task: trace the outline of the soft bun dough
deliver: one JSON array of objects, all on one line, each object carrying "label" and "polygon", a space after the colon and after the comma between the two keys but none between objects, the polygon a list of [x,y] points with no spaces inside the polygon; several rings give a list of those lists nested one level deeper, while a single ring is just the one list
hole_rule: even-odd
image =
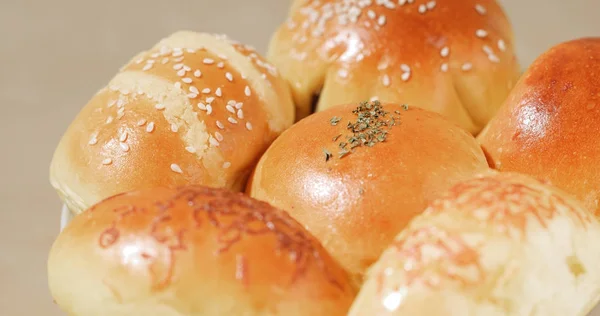
[{"label": "soft bun dough", "polygon": [[345,271],[328,255],[319,242],[284,212],[238,193],[196,186],[188,186],[176,189],[155,188],[122,194],[103,201],[75,218],[56,239],[50,252],[48,263],[48,273],[50,290],[57,304],[70,316],[180,316],[267,315],[314,316],[345,315],[356,293]]},{"label": "soft bun dough", "polygon": [[512,28],[502,8],[493,0],[402,1],[388,0],[295,0],[287,20],[273,35],[267,55],[290,83],[297,108],[297,118],[303,118],[311,112],[311,105],[316,95],[320,95],[316,111],[335,105],[377,98],[383,102],[404,102],[443,114],[473,133],[479,132],[496,112],[519,77],[520,69],[515,55]]},{"label": "soft bun dough", "polygon": [[582,38],[559,44],[542,55],[531,65],[510,95],[505,104],[478,138],[489,158],[491,166],[501,171],[511,171],[523,173],[545,180],[573,195],[592,211],[600,215],[600,127],[600,38]]},{"label": "soft bun dough", "polygon": [[50,170],[50,181],[71,211],[77,214],[106,197],[129,190],[162,186],[197,184],[240,190],[258,159],[274,138],[294,122],[294,106],[287,84],[279,76],[277,70],[249,47],[220,36],[182,31],[162,40],[151,49],[141,53],[124,66],[105,88],[101,89],[78,114],[65,133],[55,151]]},{"label": "soft bun dough", "polygon": [[[381,121],[397,120],[396,126],[380,128],[387,131],[387,138],[371,147],[361,146],[339,159],[339,142],[347,142],[347,137],[354,135],[346,128],[349,122],[357,122],[357,117],[366,113],[353,114],[360,106],[350,104],[330,108],[312,115],[302,120],[283,133],[262,156],[249,183],[248,191],[251,196],[267,202],[288,212],[318,238],[328,250],[359,282],[365,269],[374,262],[402,228],[416,215],[423,211],[429,201],[458,182],[469,178],[488,169],[484,154],[472,136],[467,132],[438,114],[417,108],[405,108],[396,104],[381,104],[382,110],[389,112]],[[325,151],[332,153],[330,160],[326,159]],[[333,117],[340,121],[332,126]],[[373,119],[370,124],[374,125],[379,120]]]},{"label": "soft bun dough", "polygon": [[574,199],[554,188],[522,175],[510,173],[489,173],[456,185],[442,197],[436,200],[401,233],[368,273],[368,277],[351,309],[350,316],[393,315],[432,316],[585,316],[600,299],[600,225],[595,217]]}]

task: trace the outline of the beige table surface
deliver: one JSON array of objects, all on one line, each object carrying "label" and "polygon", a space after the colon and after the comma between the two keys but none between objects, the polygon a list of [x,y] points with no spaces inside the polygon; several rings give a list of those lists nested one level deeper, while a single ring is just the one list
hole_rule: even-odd
[{"label": "beige table surface", "polygon": [[[90,1],[84,0],[0,0],[0,146],[0,316],[26,316],[61,315],[48,294],[46,282],[45,262],[49,246],[58,232],[59,200],[48,184],[48,167],[53,149],[67,125],[86,101],[135,53],[152,45],[160,38],[180,29],[187,29],[223,33],[264,50],[271,32],[285,17],[289,0],[197,0],[193,1],[117,0]],[[502,0],[515,26],[518,42],[518,51],[524,64],[528,64],[540,53],[555,43],[579,36],[600,35],[600,0]]]}]

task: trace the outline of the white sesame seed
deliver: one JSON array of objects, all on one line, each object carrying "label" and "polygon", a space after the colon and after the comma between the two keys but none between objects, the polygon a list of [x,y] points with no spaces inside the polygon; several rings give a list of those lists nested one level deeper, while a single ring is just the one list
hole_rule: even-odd
[{"label": "white sesame seed", "polygon": [[251,131],[252,129],[253,128],[251,123],[250,122],[246,122],[246,128]]},{"label": "white sesame seed", "polygon": [[130,146],[126,143],[121,142],[120,145],[121,149],[125,152],[129,152],[130,148]]},{"label": "white sesame seed", "polygon": [[211,135],[209,138],[209,142],[211,146],[218,147],[220,145],[218,141]]},{"label": "white sesame seed", "polygon": [[202,76],[202,74],[200,70],[195,70],[194,72],[194,76],[198,78]]},{"label": "white sesame seed", "polygon": [[183,52],[180,50],[176,50],[178,51],[174,51],[172,54],[173,57],[179,57],[183,55]]},{"label": "white sesame seed", "polygon": [[202,91],[203,94],[209,94],[211,91],[211,89],[209,88],[204,88]]},{"label": "white sesame seed", "polygon": [[209,97],[204,100],[208,103],[212,103],[215,99],[214,97]]},{"label": "white sesame seed", "polygon": [[155,107],[157,110],[161,110],[165,109],[165,105],[161,103],[157,103],[155,106]]},{"label": "white sesame seed", "polygon": [[154,129],[154,122],[150,122],[146,127],[146,132],[151,133]]},{"label": "white sesame seed", "polygon": [[338,76],[342,78],[347,78],[349,74],[348,70],[346,69],[342,69],[338,70]]},{"label": "white sesame seed", "polygon": [[123,131],[120,136],[119,139],[120,142],[125,142],[127,140],[128,136],[128,135],[127,131]]},{"label": "white sesame seed", "polygon": [[183,64],[181,63],[177,63],[179,64],[175,64],[173,67],[174,70],[179,70],[183,68]]},{"label": "white sesame seed", "polygon": [[237,111],[237,115],[238,119],[243,119],[244,117],[243,111],[244,110],[240,109]]},{"label": "white sesame seed", "polygon": [[449,67],[448,63],[443,63],[440,68],[442,72],[447,72],[449,68]]},{"label": "white sesame seed", "polygon": [[411,70],[410,66],[409,66],[406,64],[401,64],[400,67],[403,72],[410,72]]},{"label": "white sesame seed", "polygon": [[482,48],[485,53],[489,55],[494,53],[491,47],[487,46],[488,45],[483,45],[483,47]]},{"label": "white sesame seed", "polygon": [[106,120],[106,124],[109,124],[113,122],[114,118],[111,116],[109,116]]},{"label": "white sesame seed", "polygon": [[410,79],[411,73],[409,72],[405,72],[401,75],[401,79],[404,81],[408,81]]},{"label": "white sesame seed", "polygon": [[137,123],[138,126],[142,126],[146,124],[146,119],[140,119]]},{"label": "white sesame seed", "polygon": [[214,60],[209,58],[205,58],[203,61],[203,63],[209,65],[214,64]]},{"label": "white sesame seed", "polygon": [[181,89],[181,82],[177,81],[176,83],[175,81],[174,87],[177,89]]},{"label": "white sesame seed", "polygon": [[228,81],[232,82],[233,81],[233,77],[231,73],[229,72],[228,71],[225,75]]},{"label": "white sesame seed", "polygon": [[207,106],[206,104],[207,115],[210,115],[212,112],[212,107],[209,103]]},{"label": "white sesame seed", "polygon": [[183,69],[185,69],[187,71],[191,71],[191,68],[188,66],[184,64]]},{"label": "white sesame seed", "polygon": [[381,26],[385,25],[386,21],[386,17],[382,15],[380,16],[379,17],[377,23]]},{"label": "white sesame seed", "polygon": [[237,120],[232,117],[228,117],[228,121],[233,124],[237,124],[238,122]]},{"label": "white sesame seed", "polygon": [[191,78],[187,77],[185,78],[184,79],[183,77],[182,82],[189,84],[192,83],[193,80]]},{"label": "white sesame seed", "polygon": [[170,167],[171,170],[176,173],[182,174],[183,172],[180,166],[176,164],[171,164]]},{"label": "white sesame seed", "polygon": [[184,59],[183,55],[182,57],[178,57],[173,59],[175,63],[176,62],[182,62]]},{"label": "white sesame seed", "polygon": [[235,111],[234,107],[230,105],[226,105],[226,108],[229,112],[234,113],[235,113]]},{"label": "white sesame seed", "polygon": [[222,142],[224,138],[222,134],[218,132],[213,133],[215,134],[215,137],[217,141]]},{"label": "white sesame seed", "polygon": [[117,116],[115,117],[119,120],[124,116],[124,112],[118,112]]},{"label": "white sesame seed", "polygon": [[191,153],[196,153],[197,151],[198,150],[194,147],[192,146],[188,146],[184,149],[187,149],[185,150]]},{"label": "white sesame seed", "polygon": [[436,1],[430,1],[426,4],[428,9],[430,10],[434,9],[436,5]]},{"label": "white sesame seed", "polygon": [[187,48],[186,50],[187,52],[192,54],[196,52],[196,50],[195,49]]},{"label": "white sesame seed", "polygon": [[[155,64],[155,60],[151,59],[150,59],[146,61],[148,62],[147,63],[151,64]],[[158,54],[154,54],[150,57],[157,58],[158,56]]]},{"label": "white sesame seed", "polygon": [[200,93],[198,89],[194,86],[190,86],[189,89],[190,92],[197,95],[198,94]]},{"label": "white sesame seed", "polygon": [[243,103],[241,102],[239,102],[235,104],[235,108],[237,109],[241,109],[243,107]]},{"label": "white sesame seed", "polygon": [[388,75],[386,73],[382,78],[382,82],[384,86],[388,87],[390,84],[390,79]]},{"label": "white sesame seed", "polygon": [[217,65],[217,67],[222,69],[223,67],[224,69],[224,63],[223,62],[219,62]]},{"label": "white sesame seed", "polygon": [[88,143],[89,145],[93,145],[97,144],[98,140],[97,139],[97,135],[98,137],[97,133],[94,133],[90,138],[89,142]]},{"label": "white sesame seed", "polygon": [[249,97],[250,95],[251,97],[251,90],[249,86],[246,86],[245,89],[245,95]]},{"label": "white sesame seed", "polygon": [[484,15],[488,12],[487,11],[486,8],[479,4],[476,4],[475,7],[475,9],[479,14]]},{"label": "white sesame seed", "polygon": [[103,160],[102,163],[104,165],[110,165],[112,163],[112,159],[111,158],[107,158]]},{"label": "white sesame seed", "polygon": [[173,123],[170,126],[172,132],[176,132],[174,133],[178,132],[179,126],[177,124]]},{"label": "white sesame seed", "polygon": [[166,57],[161,60],[161,64],[163,64],[163,65],[168,63],[169,59],[169,58]]},{"label": "white sesame seed", "polygon": [[143,58],[140,58],[136,60],[135,63],[138,64],[142,63],[144,60]]},{"label": "white sesame seed", "polygon": [[490,54],[489,56],[488,54],[488,58],[491,62],[495,63],[499,63],[500,61],[499,57],[498,56],[494,54]]},{"label": "white sesame seed", "polygon": [[163,45],[163,46],[160,47],[159,52],[161,55],[165,55],[169,53],[170,51],[169,47]]},{"label": "white sesame seed", "polygon": [[222,167],[225,169],[227,169],[231,167],[231,163],[229,162],[225,162]]},{"label": "white sesame seed", "polygon": [[186,75],[186,70],[182,68],[182,70],[181,68],[178,72],[177,70],[177,75],[180,77],[182,77]]},{"label": "white sesame seed", "polygon": [[205,104],[201,102],[200,101],[197,105],[199,109],[204,110],[206,110],[207,109]]},{"label": "white sesame seed", "polygon": [[109,106],[109,108],[115,105],[117,101],[115,100],[110,101],[107,105],[108,108]]},{"label": "white sesame seed", "polygon": [[449,56],[450,51],[449,47],[446,46],[441,49],[440,54],[444,58]]},{"label": "white sesame seed", "polygon": [[504,41],[505,40],[499,39],[497,44],[500,51],[505,52],[506,50],[506,45]]},{"label": "white sesame seed", "polygon": [[463,71],[467,71],[471,70],[473,66],[472,64],[467,62],[468,63],[464,63],[461,68]]},{"label": "white sesame seed", "polygon": [[217,56],[222,59],[224,60],[228,60],[228,57],[222,54],[218,54]]},{"label": "white sesame seed", "polygon": [[222,123],[218,120],[217,119],[216,124],[219,129],[224,129],[224,127],[223,123]]},{"label": "white sesame seed", "polygon": [[419,13],[424,14],[427,10],[427,6],[425,4],[421,4],[420,6],[419,4],[418,11]]},{"label": "white sesame seed", "polygon": [[142,69],[142,71],[146,71],[151,69],[153,66],[151,63],[147,63]]},{"label": "white sesame seed", "polygon": [[475,35],[476,33],[476,36],[480,38],[484,38],[488,36],[488,32],[487,31],[482,29],[477,29]]},{"label": "white sesame seed", "polygon": [[216,96],[221,97],[222,95],[222,91],[220,87],[216,89],[215,94]]}]

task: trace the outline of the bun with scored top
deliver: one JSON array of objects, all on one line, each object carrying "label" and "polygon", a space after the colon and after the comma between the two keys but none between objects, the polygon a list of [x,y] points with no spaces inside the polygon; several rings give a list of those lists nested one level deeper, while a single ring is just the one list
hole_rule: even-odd
[{"label": "bun with scored top", "polygon": [[407,1],[333,0],[295,0],[287,21],[278,29],[271,41],[267,57],[290,83],[297,108],[297,118],[303,118],[311,112],[311,103],[318,94],[319,98],[316,110],[323,110],[331,106],[376,98],[384,102],[401,102],[441,113],[473,133],[479,132],[494,114],[518,79],[520,68],[515,56],[512,28],[501,7],[493,0],[430,1],[426,0]]},{"label": "bun with scored top", "polygon": [[527,70],[497,115],[477,138],[489,157],[491,166],[501,171],[511,171],[524,173],[548,181],[557,187],[577,197],[586,207],[600,216],[600,165],[598,161],[600,157],[600,38],[583,38],[558,44],[539,57]]},{"label": "bun with scored top", "polygon": [[470,134],[438,114],[417,108],[406,108],[399,105],[374,102],[338,106],[312,115],[302,120],[283,133],[262,156],[249,183],[248,191],[251,196],[287,211],[321,241],[325,247],[352,275],[359,284],[364,270],[374,262],[402,228],[416,215],[423,211],[429,201],[456,183],[488,169],[483,152]]},{"label": "bun with scored top", "polygon": [[350,316],[393,315],[436,316],[482,315],[489,316],[586,316],[600,298],[600,225],[595,217],[574,199],[558,190],[522,175],[510,173],[489,173],[456,185],[443,196],[436,200],[399,235],[368,273],[368,277],[351,309]]},{"label": "bun with scored top", "polygon": [[48,262],[49,287],[56,303],[71,316],[129,316],[133,315],[156,316],[270,315],[313,316],[345,315],[356,293],[346,273],[304,228],[282,211],[238,193],[197,186],[188,186],[175,189],[157,188],[126,193],[104,200],[73,219],[52,245]]},{"label": "bun with scored top", "polygon": [[104,198],[122,192],[143,188],[197,184],[240,190],[259,157],[273,140],[294,121],[293,104],[289,89],[274,67],[261,58],[249,47],[220,36],[182,31],[176,33],[161,41],[151,49],[141,53],[119,71],[106,87],[100,90],[81,111],[69,127],[55,151],[50,170],[51,182],[71,211],[77,214]]}]

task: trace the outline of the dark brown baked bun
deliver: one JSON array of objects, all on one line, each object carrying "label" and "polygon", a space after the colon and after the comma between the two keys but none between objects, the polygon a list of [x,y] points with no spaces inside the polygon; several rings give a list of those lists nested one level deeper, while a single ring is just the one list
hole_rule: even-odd
[{"label": "dark brown baked bun", "polygon": [[490,173],[456,185],[440,198],[436,200],[399,235],[368,273],[368,277],[351,309],[350,316],[394,315],[429,316],[467,315],[488,316],[586,316],[600,298],[600,225],[595,217],[574,199],[561,191],[523,175],[510,173]]},{"label": "dark brown baked bun", "polygon": [[384,102],[401,102],[440,113],[473,133],[480,131],[496,112],[519,77],[520,69],[515,54],[512,28],[503,10],[495,0],[425,1],[385,0],[379,1],[363,0],[295,0],[287,21],[276,32],[271,41],[267,56],[290,83],[297,108],[297,119],[309,115],[315,95],[320,95],[316,110],[323,110],[333,105],[355,102],[376,98]]},{"label": "dark brown baked bun", "polygon": [[528,174],[547,181],[580,199],[586,207],[600,215],[600,165],[598,161],[600,157],[600,38],[583,38],[559,44],[540,56],[529,68],[517,85],[502,108],[478,138],[487,154],[493,167],[502,171],[513,171]]},{"label": "dark brown baked bun", "polygon": [[197,186],[189,186],[176,189],[156,188],[122,194],[103,201],[75,218],[58,237],[51,249],[48,262],[49,287],[56,303],[71,316],[129,316],[136,315],[153,316],[290,315],[345,315],[356,293],[347,274],[314,238],[284,212],[238,193]]},{"label": "dark brown baked bun", "polygon": [[151,49],[141,53],[124,66],[105,88],[101,89],[81,111],[71,124],[56,148],[50,170],[51,183],[71,211],[76,214],[105,198],[121,192],[158,186],[173,186],[196,184],[240,190],[244,188],[248,176],[260,156],[272,141],[294,121],[294,107],[289,88],[274,68],[249,47],[220,36],[182,31],[163,39]]},{"label": "dark brown baked bun", "polygon": [[263,155],[256,168],[248,189],[251,196],[269,203],[288,212],[318,238],[328,250],[359,282],[364,270],[374,262],[402,228],[416,215],[424,210],[428,202],[456,183],[488,169],[484,154],[472,136],[467,132],[438,114],[417,108],[405,108],[399,105],[374,102],[338,106],[312,115],[302,120],[283,133]]}]

